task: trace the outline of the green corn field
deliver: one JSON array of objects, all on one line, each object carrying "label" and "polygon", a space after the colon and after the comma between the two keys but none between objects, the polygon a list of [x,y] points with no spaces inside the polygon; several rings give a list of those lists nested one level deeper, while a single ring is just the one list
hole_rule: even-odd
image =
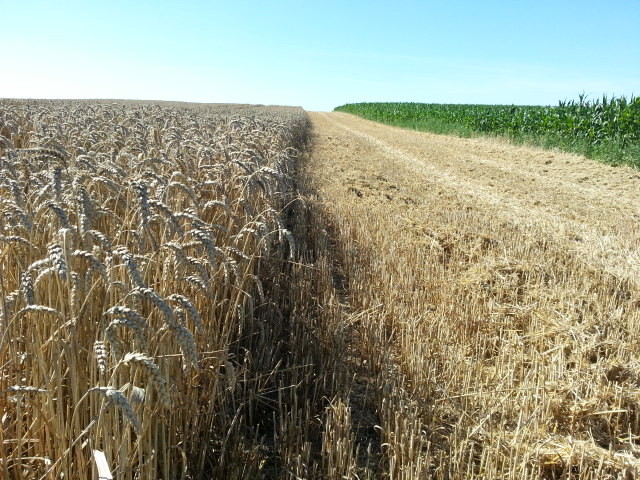
[{"label": "green corn field", "polygon": [[524,141],[548,147],[556,147],[617,164],[624,163],[640,167],[640,97],[603,97],[590,100],[583,94],[576,100],[560,101],[557,106],[478,105],[458,104],[394,103],[357,103],[340,106],[334,110],[355,114],[367,119],[398,126],[445,133],[470,134],[475,133],[507,136],[517,141]]}]

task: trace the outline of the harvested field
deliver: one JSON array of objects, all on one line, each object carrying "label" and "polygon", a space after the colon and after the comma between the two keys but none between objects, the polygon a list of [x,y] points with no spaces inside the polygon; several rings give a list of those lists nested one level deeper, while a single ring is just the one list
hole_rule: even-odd
[{"label": "harvested field", "polygon": [[356,356],[367,369],[366,380],[374,385],[368,402],[377,411],[377,427],[384,445],[378,473],[393,478],[632,478],[640,472],[640,419],[637,406],[640,399],[639,314],[638,306],[640,175],[629,168],[612,168],[572,155],[509,145],[498,140],[454,138],[397,129],[339,113],[313,113],[313,156],[306,169],[330,224],[342,265],[350,308],[356,312]]}]

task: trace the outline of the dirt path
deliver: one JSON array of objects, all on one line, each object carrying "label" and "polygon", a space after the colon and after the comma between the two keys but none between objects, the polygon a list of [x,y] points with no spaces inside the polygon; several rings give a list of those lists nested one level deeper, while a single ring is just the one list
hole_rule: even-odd
[{"label": "dirt path", "polygon": [[314,155],[333,187],[344,190],[344,195],[356,195],[366,202],[387,202],[390,206],[402,204],[419,204],[425,196],[432,196],[434,191],[493,216],[497,222],[504,221],[543,233],[547,241],[563,244],[578,257],[594,267],[614,274],[619,277],[640,279],[640,172],[624,167],[611,167],[574,155],[512,145],[500,140],[486,139],[464,139],[399,129],[364,120],[344,113],[310,113],[315,133]]}]

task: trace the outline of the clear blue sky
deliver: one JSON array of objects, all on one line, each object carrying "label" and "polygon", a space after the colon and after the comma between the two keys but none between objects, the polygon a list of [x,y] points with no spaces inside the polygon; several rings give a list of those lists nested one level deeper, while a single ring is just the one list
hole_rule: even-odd
[{"label": "clear blue sky", "polygon": [[593,97],[603,94],[640,95],[640,0],[530,0],[317,1],[117,1],[32,1],[0,0],[0,41],[3,46],[0,67],[0,97],[26,98],[118,98],[299,105],[309,110],[330,110],[343,103],[361,101],[406,101],[460,103],[556,104],[559,99],[574,98],[583,91]]}]

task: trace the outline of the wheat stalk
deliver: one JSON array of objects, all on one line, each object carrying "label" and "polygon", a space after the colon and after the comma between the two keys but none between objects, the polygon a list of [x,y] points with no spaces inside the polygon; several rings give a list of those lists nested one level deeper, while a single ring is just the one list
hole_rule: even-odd
[{"label": "wheat stalk", "polygon": [[137,365],[147,372],[147,374],[159,395],[162,403],[167,408],[171,406],[171,401],[167,381],[161,373],[159,368],[155,363],[152,358],[145,355],[142,353],[135,352],[131,353],[127,353],[123,358],[120,363],[126,365]]},{"label": "wheat stalk", "polygon": [[125,418],[131,425],[136,434],[140,434],[141,429],[141,425],[129,402],[121,391],[111,386],[105,387],[94,387],[88,390],[91,392],[98,392],[108,400],[107,408],[112,405],[121,410]]}]

